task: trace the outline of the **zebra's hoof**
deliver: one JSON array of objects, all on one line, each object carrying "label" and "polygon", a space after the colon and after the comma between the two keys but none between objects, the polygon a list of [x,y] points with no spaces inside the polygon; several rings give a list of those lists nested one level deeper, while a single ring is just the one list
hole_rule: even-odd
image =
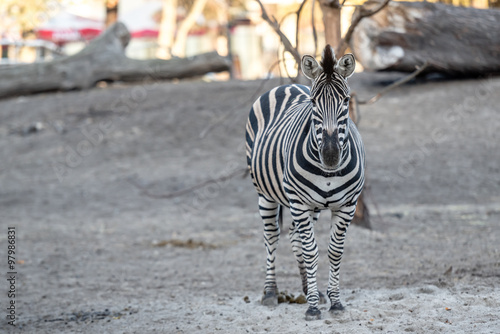
[{"label": "zebra's hoof", "polygon": [[327,302],[327,301],[324,294],[321,292],[319,292],[319,304],[326,304]]},{"label": "zebra's hoof", "polygon": [[344,307],[341,303],[342,302],[337,302],[334,304],[332,304],[328,312],[335,313],[339,312],[344,311],[345,308]]},{"label": "zebra's hoof", "polygon": [[305,314],[305,318],[307,321],[316,320],[320,320],[321,318],[321,311],[317,308],[315,308],[309,307]]},{"label": "zebra's hoof", "polygon": [[266,292],[263,296],[261,302],[262,305],[267,306],[277,306],[278,304],[278,299],[277,294],[273,291],[271,292]]}]

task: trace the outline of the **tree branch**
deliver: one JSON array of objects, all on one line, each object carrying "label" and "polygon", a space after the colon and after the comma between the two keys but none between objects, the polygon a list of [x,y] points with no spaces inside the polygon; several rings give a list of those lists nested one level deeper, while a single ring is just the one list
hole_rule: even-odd
[{"label": "tree branch", "polygon": [[408,75],[396,81],[390,85],[385,88],[377,94],[370,99],[366,101],[360,100],[358,100],[358,104],[372,104],[379,100],[381,97],[391,90],[409,81],[417,76],[428,66],[428,62],[426,61],[425,63],[420,66],[417,67],[415,71]]},{"label": "tree branch", "polygon": [[377,13],[387,6],[391,0],[384,0],[380,5],[375,8],[371,10],[367,9],[364,5],[358,8],[355,12],[352,19],[351,24],[346,34],[342,39],[340,43],[335,52],[338,58],[344,54],[351,39],[354,31],[357,26],[363,18],[371,16]]},{"label": "tree branch", "polygon": [[188,34],[191,29],[195,24],[197,19],[203,11],[206,5],[207,0],[195,0],[192,5],[188,14],[186,17],[181,23],[177,30],[176,37],[174,42],[172,46],[172,54],[179,57],[185,57],[185,51]]},{"label": "tree branch", "polygon": [[243,168],[237,170],[232,173],[223,176],[218,178],[212,178],[196,184],[190,187],[164,194],[154,194],[150,192],[148,188],[139,185],[131,179],[129,177],[128,182],[135,187],[141,190],[141,194],[151,198],[160,199],[169,199],[185,195],[211,184],[225,181],[230,179],[236,176],[240,175],[244,178],[248,172],[248,168]]},{"label": "tree branch", "polygon": [[299,27],[300,15],[303,8],[307,1],[308,0],[304,0],[301,4],[299,8],[296,13],[296,41],[295,48],[298,52],[299,44]]},{"label": "tree branch", "polygon": [[314,50],[314,56],[316,56],[318,49],[318,44],[317,33],[315,25],[315,14],[314,16],[315,10],[316,0],[312,0],[311,18],[311,22],[313,31],[314,45],[315,49]]},{"label": "tree branch", "polygon": [[321,0],[320,3],[321,5],[326,7],[337,8],[337,9],[341,8],[341,6],[339,0]]},{"label": "tree branch", "polygon": [[261,1],[260,0],[256,0],[259,4],[261,8],[262,12],[261,16],[275,31],[279,36],[282,43],[286,51],[288,51],[293,57],[300,69],[300,56],[298,52],[292,45],[290,41],[287,37],[281,30],[279,24],[275,18],[270,18],[267,13]]}]

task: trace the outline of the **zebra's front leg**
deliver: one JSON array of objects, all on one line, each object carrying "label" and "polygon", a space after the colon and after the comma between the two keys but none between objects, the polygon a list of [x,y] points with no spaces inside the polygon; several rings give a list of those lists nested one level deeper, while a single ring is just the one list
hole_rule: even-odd
[{"label": "zebra's front leg", "polygon": [[[302,254],[302,242],[298,230],[295,226],[295,224],[293,221],[291,227],[289,231],[289,236],[291,241],[292,249],[297,261],[298,266],[301,279],[303,293],[306,295],[308,291],[307,286],[307,275],[306,268]],[[312,211],[310,217],[312,219],[313,225],[318,221],[321,211],[318,209]],[[325,295],[321,292],[319,292],[319,304],[325,304],[326,300]]]},{"label": "zebra's front leg", "polygon": [[318,260],[318,248],[315,238],[312,220],[310,214],[310,210],[296,208],[292,206],[291,211],[295,226],[299,234],[302,246],[302,255],[306,269],[307,281],[307,299],[309,307],[306,312],[306,320],[314,320],[321,319],[321,312],[318,307],[319,299],[319,293],[317,287],[316,276]]},{"label": "zebra's front leg", "polygon": [[291,242],[293,252],[297,261],[298,266],[301,279],[303,293],[307,296],[307,275],[305,263],[302,254],[302,242],[298,230],[295,225],[295,222],[293,222],[289,231],[289,235]]},{"label": "zebra's front leg", "polygon": [[347,229],[354,215],[356,205],[353,206],[345,207],[338,211],[332,211],[332,220],[328,253],[330,263],[329,278],[329,282],[327,290],[327,294],[331,303],[330,312],[340,311],[345,310],[340,300],[339,276],[339,272]]},{"label": "zebra's front leg", "polygon": [[278,291],[277,287],[275,271],[275,253],[279,239],[280,233],[280,229],[278,220],[279,206],[276,202],[268,200],[264,197],[260,195],[259,200],[259,211],[264,224],[264,240],[267,253],[266,270],[266,276],[264,288],[264,294],[261,301],[264,306],[274,306],[278,305],[278,299],[277,295]]}]

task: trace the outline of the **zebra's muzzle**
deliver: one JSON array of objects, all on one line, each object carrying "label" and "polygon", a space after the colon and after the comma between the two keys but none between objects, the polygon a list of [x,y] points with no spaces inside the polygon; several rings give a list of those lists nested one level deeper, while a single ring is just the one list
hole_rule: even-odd
[{"label": "zebra's muzzle", "polygon": [[322,141],[319,152],[321,161],[323,165],[327,168],[335,168],[339,164],[340,156],[340,146],[338,138],[338,130],[336,129],[330,134],[328,134],[327,131],[323,131],[322,136]]}]

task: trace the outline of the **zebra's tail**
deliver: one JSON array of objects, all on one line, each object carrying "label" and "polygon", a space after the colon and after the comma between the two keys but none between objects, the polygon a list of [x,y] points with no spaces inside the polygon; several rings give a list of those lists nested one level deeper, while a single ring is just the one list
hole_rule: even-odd
[{"label": "zebra's tail", "polygon": [[279,228],[282,234],[283,232],[283,207],[284,206],[280,205],[278,207],[278,220]]}]

